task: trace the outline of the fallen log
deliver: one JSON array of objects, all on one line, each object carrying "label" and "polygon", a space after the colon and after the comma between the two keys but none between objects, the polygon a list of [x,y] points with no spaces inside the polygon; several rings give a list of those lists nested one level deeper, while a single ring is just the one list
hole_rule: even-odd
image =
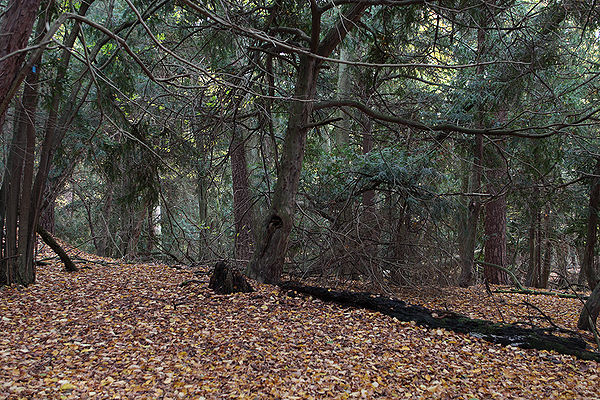
[{"label": "fallen log", "polygon": [[441,328],[455,332],[469,334],[493,343],[514,346],[526,349],[551,350],[563,354],[571,355],[584,360],[592,360],[600,362],[600,353],[586,350],[587,345],[585,341],[578,337],[561,337],[546,333],[553,329],[533,328],[526,328],[510,324],[495,323],[490,321],[469,318],[459,314],[443,311],[432,311],[421,306],[407,305],[404,301],[370,293],[341,291],[318,287],[301,285],[294,282],[284,282],[280,284],[281,290],[309,295],[325,301],[334,302],[345,306],[368,309],[379,312],[405,322],[413,321],[420,326],[435,329]]},{"label": "fallen log", "polygon": [[499,289],[491,291],[494,293],[507,293],[535,295],[539,295],[556,296],[560,298],[570,298],[586,300],[590,297],[589,296],[576,294],[561,293],[546,291],[542,291],[526,289],[522,290],[518,289]]}]

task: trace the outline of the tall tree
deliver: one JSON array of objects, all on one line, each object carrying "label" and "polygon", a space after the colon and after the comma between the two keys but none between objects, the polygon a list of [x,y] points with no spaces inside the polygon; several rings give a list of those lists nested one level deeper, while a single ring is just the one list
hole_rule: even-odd
[{"label": "tall tree", "polygon": [[590,179],[590,190],[587,222],[586,235],[586,242],[581,269],[588,285],[592,291],[598,285],[598,278],[596,268],[594,261],[595,257],[598,232],[598,228],[600,204],[600,157],[596,162],[596,166]]},{"label": "tall tree", "polygon": [[266,217],[258,227],[258,242],[247,272],[250,277],[263,282],[276,283],[280,280],[292,225],[295,207],[295,198],[298,188],[307,135],[309,131],[318,75],[323,63],[322,57],[328,57],[360,19],[371,3],[359,1],[349,7],[329,29],[321,40],[322,20],[323,11],[314,0],[311,4],[312,17],[310,54],[303,54],[299,56],[298,72],[293,99],[290,106],[286,132],[280,162],[280,169],[274,189],[272,203]]},{"label": "tall tree", "polygon": [[[470,177],[466,186],[470,193],[476,194],[469,198],[468,202],[459,232],[459,252],[461,271],[459,282],[459,286],[468,286],[473,282],[474,256],[477,237],[477,230],[481,206],[481,202],[477,195],[480,191],[483,171],[483,153],[484,149],[483,140],[483,135],[479,134],[475,136],[473,143],[473,159]],[[483,63],[486,56],[487,48],[486,38],[487,26],[490,16],[485,10],[481,10],[479,17],[477,35],[477,40],[476,61],[479,65],[477,66],[476,73],[478,79],[482,79],[485,71],[485,68]],[[476,106],[475,126],[480,129],[485,126],[484,115],[485,106],[482,98]]]},{"label": "tall tree", "polygon": [[[3,10],[0,25],[0,96],[1,101],[6,103],[8,97],[12,97],[11,92],[14,93],[19,82],[15,82],[27,53],[20,50],[25,48],[30,37],[37,14],[39,10],[40,0],[14,0],[8,2],[6,9]],[[4,109],[0,114],[0,131],[4,121]]]},{"label": "tall tree", "polygon": [[[38,70],[32,70],[27,73],[27,83],[23,93],[23,100],[17,108],[12,141],[0,191],[0,236],[2,260],[0,264],[0,284],[17,284],[27,285],[35,281],[35,271],[32,263],[28,262],[26,243],[34,235],[29,226],[29,206],[31,199],[30,191],[33,174],[35,139],[34,124],[38,93]],[[39,5],[39,1],[12,2],[6,10],[0,25],[0,57],[5,56],[4,61],[0,61],[0,97],[5,99],[10,96],[9,92],[15,89],[17,77],[26,53],[13,53],[24,48],[29,38]],[[38,25],[38,32],[41,36],[46,22],[44,13]],[[3,112],[0,116],[0,132],[5,121]],[[39,58],[33,61],[39,63]]]}]

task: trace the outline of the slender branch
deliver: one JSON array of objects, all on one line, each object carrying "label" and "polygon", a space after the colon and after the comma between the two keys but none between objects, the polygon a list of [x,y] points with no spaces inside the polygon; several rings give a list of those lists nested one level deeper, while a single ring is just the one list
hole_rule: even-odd
[{"label": "slender branch", "polygon": [[276,27],[271,29],[271,32],[276,33],[285,33],[292,34],[301,40],[307,42],[305,43],[310,43],[311,38],[303,31],[302,30],[298,28],[288,27]]},{"label": "slender branch", "polygon": [[521,290],[525,291],[528,289],[525,289],[519,281],[515,274],[510,270],[506,268],[499,265],[483,261],[477,261],[477,260],[473,262],[475,263],[483,266],[487,266],[495,268],[505,272],[509,275],[517,287]]},{"label": "slender branch", "polygon": [[[494,61],[452,65],[442,64],[414,63],[396,63],[389,64],[342,60],[326,56],[319,52],[316,54],[309,49],[296,46],[267,34],[263,31],[249,27],[238,25],[195,3],[191,0],[180,0],[180,2],[207,18],[222,26],[236,31],[245,36],[264,42],[269,43],[278,48],[284,49],[288,51],[306,55],[317,59],[323,62],[327,62],[357,66],[375,68],[427,68],[449,70],[475,68],[479,66],[505,64],[528,66],[532,63],[508,60],[494,60]],[[404,6],[414,4],[422,3],[422,0],[414,1],[403,1],[393,2],[397,6]],[[350,3],[357,5],[360,3],[366,8],[377,3],[370,1],[359,2],[354,1]],[[346,34],[350,27],[340,30],[338,34]],[[352,22],[345,20],[344,23],[351,24]],[[322,39],[322,44],[326,39]]]},{"label": "slender branch", "polygon": [[344,119],[340,117],[336,117],[338,118],[331,118],[326,120],[314,122],[303,126],[303,128],[308,129],[310,129],[330,124]]},{"label": "slender branch", "polygon": [[[326,101],[315,104],[313,110],[338,107],[352,107],[357,109],[374,119],[382,121],[396,123],[424,131],[447,132],[454,132],[474,135],[509,136],[536,139],[540,139],[549,137],[561,132],[563,128],[580,126],[577,124],[562,123],[543,126],[537,126],[515,129],[483,128],[468,128],[449,123],[445,123],[436,125],[427,125],[421,122],[388,114],[383,114],[368,107],[364,104],[360,102],[352,100],[334,100],[332,101]],[[524,133],[527,131],[539,131],[544,130],[550,131],[547,133],[540,134]]]}]

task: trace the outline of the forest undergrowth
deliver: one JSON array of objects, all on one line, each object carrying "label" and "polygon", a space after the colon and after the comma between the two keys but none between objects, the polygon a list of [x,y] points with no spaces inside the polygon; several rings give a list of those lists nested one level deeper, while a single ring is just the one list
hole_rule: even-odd
[{"label": "forest undergrowth", "polygon": [[[304,296],[291,297],[277,287],[253,283],[255,293],[216,296],[208,288],[209,268],[174,267],[157,264],[128,264],[79,253],[87,262],[79,264],[80,272],[66,273],[58,260],[39,267],[37,283],[26,288],[14,287],[0,288],[0,399],[93,399],[97,398],[166,399],[262,399],[429,398],[462,399],[515,398],[592,399],[600,397],[599,364],[560,354],[495,345],[472,336],[438,329],[430,330],[366,310],[346,308]],[[469,288],[403,288],[395,294],[408,303],[455,311],[472,317],[508,322],[530,322],[538,326],[555,325],[573,330],[580,307],[578,300],[546,296],[489,293],[483,285]],[[182,282],[192,279],[196,282],[182,286]]]}]

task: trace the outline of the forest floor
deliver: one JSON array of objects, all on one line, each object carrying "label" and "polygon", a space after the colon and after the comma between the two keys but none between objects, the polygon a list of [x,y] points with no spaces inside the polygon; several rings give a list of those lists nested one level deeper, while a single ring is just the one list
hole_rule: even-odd
[{"label": "forest floor", "polygon": [[[26,288],[0,288],[0,399],[266,399],[425,398],[448,399],[600,399],[600,364],[554,353],[500,346],[466,335],[438,329],[430,330],[366,310],[345,308],[308,297],[290,297],[275,286],[253,284],[257,291],[249,294],[215,295],[208,288],[208,272],[198,275],[188,268],[177,269],[158,264],[123,264],[85,254],[89,260],[78,273],[65,273],[59,261],[38,268],[38,283]],[[483,286],[469,288],[403,289],[396,294],[401,300],[435,309],[448,309],[478,318],[500,321],[529,321],[545,327],[540,311],[560,326],[573,330],[581,304],[576,300],[548,296],[489,294]],[[201,282],[179,286],[190,278]]]}]

